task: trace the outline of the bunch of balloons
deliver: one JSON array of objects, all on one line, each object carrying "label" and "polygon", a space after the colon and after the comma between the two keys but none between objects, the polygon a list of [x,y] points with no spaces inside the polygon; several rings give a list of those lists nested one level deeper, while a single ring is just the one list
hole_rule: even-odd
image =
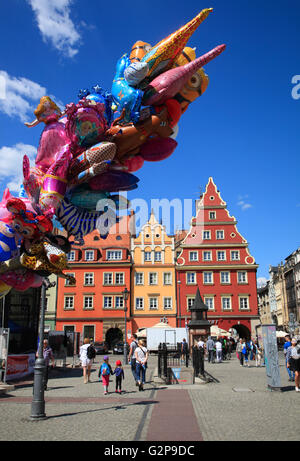
[{"label": "bunch of balloons", "polygon": [[[146,161],[160,161],[170,156],[177,146],[176,137],[180,118],[194,100],[205,92],[209,81],[203,67],[226,49],[224,44],[197,58],[194,49],[186,46],[189,39],[196,29],[213,9],[204,9],[194,19],[154,46],[139,40],[132,47],[130,54],[124,54],[118,62],[110,94],[97,85],[90,90],[81,90],[78,103],[67,104],[63,112],[48,96],[42,97],[35,113],[36,119],[27,127],[33,127],[42,122],[46,124],[40,139],[34,166],[30,165],[28,157],[24,155],[23,163],[24,187],[27,197],[12,198],[7,190],[0,205],[0,245],[2,250],[0,256],[0,283],[4,284],[3,293],[8,285],[21,289],[39,284],[45,274],[54,273],[64,276],[62,270],[68,267],[66,254],[70,249],[69,237],[74,236],[73,244],[83,244],[83,237],[97,228],[104,239],[107,235],[111,224],[117,220],[116,209],[127,209],[129,202],[114,192],[134,190],[139,180],[133,173],[140,169]],[[53,219],[58,220],[67,233],[67,238],[62,240],[52,235]],[[15,281],[14,274],[23,274]]]}]

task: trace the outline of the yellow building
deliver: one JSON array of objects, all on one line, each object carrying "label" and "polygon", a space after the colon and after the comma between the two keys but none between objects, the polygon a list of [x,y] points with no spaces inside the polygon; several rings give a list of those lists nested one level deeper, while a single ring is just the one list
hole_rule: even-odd
[{"label": "yellow building", "polygon": [[168,236],[163,225],[159,224],[155,217],[152,210],[149,221],[143,226],[139,235],[131,238],[131,251],[133,262],[133,268],[131,292],[132,294],[133,333],[142,328],[152,327],[162,320],[172,327],[176,327],[176,308],[175,275],[174,254],[175,250],[174,237]]}]

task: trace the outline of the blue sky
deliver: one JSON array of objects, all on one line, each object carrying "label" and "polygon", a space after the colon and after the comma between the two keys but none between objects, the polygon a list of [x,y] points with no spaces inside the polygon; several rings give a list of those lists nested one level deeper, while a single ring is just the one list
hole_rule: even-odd
[{"label": "blue sky", "polygon": [[[51,95],[59,103],[77,102],[78,90],[98,84],[110,91],[117,60],[124,52],[129,52],[133,43],[139,39],[155,44],[195,16],[203,8],[214,7],[213,11],[191,38],[189,45],[197,47],[197,57],[224,42],[227,46],[226,52],[205,67],[210,79],[208,90],[190,106],[179,122],[178,147],[170,158],[162,162],[146,163],[136,174],[140,179],[139,188],[129,194],[129,198],[139,197],[150,203],[151,198],[184,199],[197,199],[212,175],[230,212],[238,221],[238,229],[249,242],[251,252],[259,265],[258,277],[268,277],[268,264],[276,265],[299,246],[300,208],[299,181],[299,139],[300,99],[292,98],[292,78],[300,74],[299,44],[300,5],[298,0],[222,0],[173,2],[169,0],[145,2],[132,0],[128,2],[116,0],[112,2],[73,0],[0,0],[1,9],[0,52],[0,194],[8,183],[12,189],[16,188],[21,176],[21,159],[25,152],[33,159],[42,127],[27,129],[23,122],[34,120],[33,111],[42,95]],[[6,81],[6,98],[1,97],[1,83]],[[293,93],[300,97],[300,90]]]}]

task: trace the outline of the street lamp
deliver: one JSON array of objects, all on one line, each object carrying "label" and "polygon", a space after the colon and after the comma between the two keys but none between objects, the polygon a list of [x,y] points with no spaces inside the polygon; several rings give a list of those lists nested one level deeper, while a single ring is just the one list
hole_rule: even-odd
[{"label": "street lamp", "polygon": [[179,329],[181,326],[181,304],[180,289],[181,281],[179,280],[177,280],[178,288],[179,292],[178,299],[178,312],[179,316],[178,314],[179,320]]},{"label": "street lamp", "polygon": [[124,364],[128,365],[127,352],[127,301],[129,297],[130,293],[126,286],[124,290],[122,293],[124,301],[124,309],[125,319],[124,317],[125,323],[125,333],[124,350]]},{"label": "street lamp", "polygon": [[46,277],[43,281],[41,291],[41,310],[39,330],[39,340],[38,357],[35,363],[34,372],[33,394],[33,398],[31,408],[31,420],[42,420],[46,418],[45,410],[44,389],[44,376],[46,369],[45,360],[43,354],[44,330],[45,315],[46,301],[46,291],[47,289],[55,286],[57,284],[54,282],[51,283]]}]

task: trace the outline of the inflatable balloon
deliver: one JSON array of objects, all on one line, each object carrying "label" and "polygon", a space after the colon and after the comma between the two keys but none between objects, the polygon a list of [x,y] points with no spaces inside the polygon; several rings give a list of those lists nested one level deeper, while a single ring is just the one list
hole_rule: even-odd
[{"label": "inflatable balloon", "polygon": [[0,261],[5,261],[11,258],[16,256],[18,254],[17,241],[16,234],[12,227],[2,222],[0,222]]}]

